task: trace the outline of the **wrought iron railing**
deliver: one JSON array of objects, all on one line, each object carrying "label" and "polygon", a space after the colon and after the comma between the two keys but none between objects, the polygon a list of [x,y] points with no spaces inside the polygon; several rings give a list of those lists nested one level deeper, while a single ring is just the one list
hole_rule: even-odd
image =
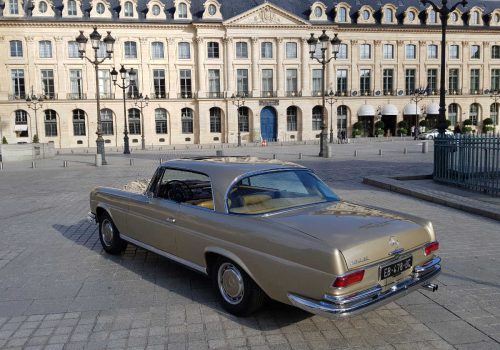
[{"label": "wrought iron railing", "polygon": [[76,100],[82,100],[87,98],[86,94],[84,93],[67,93],[67,99]]},{"label": "wrought iron railing", "polygon": [[433,177],[435,181],[456,185],[468,189],[493,195],[500,195],[500,134],[480,135],[471,135],[464,134],[443,138],[439,137],[434,140],[434,173]]}]

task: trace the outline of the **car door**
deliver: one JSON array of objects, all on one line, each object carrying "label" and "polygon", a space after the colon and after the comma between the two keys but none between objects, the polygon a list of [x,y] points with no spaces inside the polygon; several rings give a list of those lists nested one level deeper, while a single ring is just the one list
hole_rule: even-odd
[{"label": "car door", "polygon": [[162,168],[155,175],[155,182],[148,189],[147,194],[134,196],[130,202],[129,208],[128,227],[128,234],[131,238],[154,248],[159,249],[170,254],[176,254],[176,232],[175,217],[178,210],[179,204],[174,201],[165,198],[158,192],[158,188],[165,176],[166,169]]}]

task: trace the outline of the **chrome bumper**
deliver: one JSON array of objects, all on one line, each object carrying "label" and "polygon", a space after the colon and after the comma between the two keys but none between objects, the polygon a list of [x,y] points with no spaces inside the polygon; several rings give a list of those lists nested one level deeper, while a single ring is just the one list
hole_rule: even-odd
[{"label": "chrome bumper", "polygon": [[396,284],[389,289],[383,292],[382,286],[378,285],[360,292],[346,296],[333,296],[326,293],[323,300],[315,300],[289,293],[288,298],[294,306],[314,314],[318,314],[330,318],[339,318],[354,315],[358,313],[367,311],[381,306],[407,294],[415,289],[420,288],[427,284],[441,272],[441,259],[435,256],[432,260],[423,265],[414,267],[413,271],[410,277]]},{"label": "chrome bumper", "polygon": [[91,212],[88,212],[87,216],[87,220],[92,223],[97,223],[97,218],[95,214]]}]

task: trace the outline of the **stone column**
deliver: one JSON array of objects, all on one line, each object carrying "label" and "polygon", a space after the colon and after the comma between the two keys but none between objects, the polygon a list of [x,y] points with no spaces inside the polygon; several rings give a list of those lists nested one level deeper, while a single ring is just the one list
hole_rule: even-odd
[{"label": "stone column", "polygon": [[283,96],[284,94],[284,85],[285,75],[283,67],[283,59],[284,61],[283,54],[284,50],[283,47],[284,41],[283,43],[283,38],[279,38],[276,40],[277,46],[276,45],[277,59],[276,71],[277,87],[277,92],[278,96]]},{"label": "stone column", "polygon": [[196,57],[195,57],[197,65],[195,71],[196,79],[192,80],[197,82],[197,86],[193,87],[193,91],[197,91],[198,97],[201,98],[206,97],[206,93],[205,89],[207,84],[206,83],[204,67],[204,62],[205,58],[204,51],[205,53],[204,46],[204,39],[200,37],[195,38],[196,46]]},{"label": "stone column", "polygon": [[418,41],[417,48],[418,52],[417,53],[417,62],[419,62],[418,77],[416,81],[416,87],[427,87],[427,69],[426,65],[427,59],[426,55],[427,53],[427,46],[426,48],[427,43],[424,41]]},{"label": "stone column", "polygon": [[[359,95],[360,86],[359,81],[359,55],[358,40],[351,40],[351,69],[350,80],[351,78],[350,87],[351,91],[357,91]],[[355,112],[353,111],[353,116]]]},{"label": "stone column", "polygon": [[[462,79],[462,94],[467,94],[467,96],[470,92],[470,74],[469,67],[468,63],[470,59],[470,51],[469,42],[465,41],[463,42],[462,43],[462,73],[461,71]],[[468,112],[466,108],[462,108],[462,110],[467,112],[466,118],[468,118]]]},{"label": "stone column", "polygon": [[258,43],[259,45],[259,40],[256,36],[251,38],[252,42],[252,54],[251,52],[252,58],[252,68],[251,72],[252,76],[252,93],[254,97],[261,96],[259,95],[260,87],[258,80],[259,75],[258,68],[259,50]]},{"label": "stone column", "polygon": [[[491,72],[489,63],[491,57],[490,42],[483,42],[483,48],[484,48],[482,57],[483,67],[482,72],[483,70],[483,75],[480,87],[483,89],[481,90],[491,89]],[[487,104],[488,108],[484,109],[483,114],[482,112],[483,119],[489,117],[489,103]]]},{"label": "stone column", "polygon": [[167,86],[165,87],[168,92],[167,96],[172,99],[173,98],[177,98],[177,94],[180,93],[177,82],[178,80],[178,75],[175,66],[175,59],[176,61],[175,52],[176,52],[175,47],[176,42],[174,38],[167,38],[167,53],[168,65],[166,81]]},{"label": "stone column", "polygon": [[309,96],[311,92],[310,91],[310,64],[311,60],[309,52],[309,47],[307,43],[307,39],[302,39],[301,42],[301,78],[302,96]]},{"label": "stone column", "polygon": [[229,97],[234,93],[236,93],[234,86],[234,82],[233,51],[233,39],[228,37],[224,38],[226,59],[224,63],[225,71],[225,86],[226,96]]},{"label": "stone column", "polygon": [[[383,95],[383,83],[382,85],[383,77],[383,71],[384,67],[382,66],[383,58],[382,50],[381,49],[382,45],[380,40],[375,40],[373,43],[373,58],[374,66],[373,64],[372,86],[374,91],[380,91]],[[377,70],[376,64],[380,64],[379,65]]]},{"label": "stone column", "polygon": [[405,54],[404,48],[405,46],[405,42],[401,40],[397,40],[396,55],[396,60],[397,64],[395,72],[396,76],[394,87],[396,91],[396,93],[400,90],[405,90],[405,72],[404,68]]}]

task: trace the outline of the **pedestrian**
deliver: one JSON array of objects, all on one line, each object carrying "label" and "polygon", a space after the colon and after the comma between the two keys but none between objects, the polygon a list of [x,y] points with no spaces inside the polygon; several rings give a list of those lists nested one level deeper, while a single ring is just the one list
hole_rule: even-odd
[{"label": "pedestrian", "polygon": [[415,126],[411,126],[411,136],[414,136],[416,140]]},{"label": "pedestrian", "polygon": [[342,130],[341,133],[341,143],[346,143],[346,130]]},{"label": "pedestrian", "polygon": [[459,124],[457,123],[454,129],[454,134],[461,134],[461,129]]}]

